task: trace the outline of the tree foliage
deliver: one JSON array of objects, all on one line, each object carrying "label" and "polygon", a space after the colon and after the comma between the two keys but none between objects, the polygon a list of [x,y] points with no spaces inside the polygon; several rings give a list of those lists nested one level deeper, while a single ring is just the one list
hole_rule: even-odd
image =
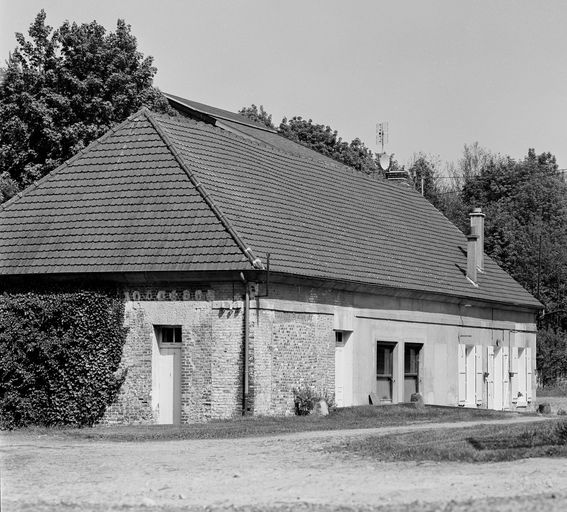
[{"label": "tree foliage", "polygon": [[258,108],[254,103],[249,107],[243,107],[239,110],[239,114],[240,114],[271,129],[276,129],[272,121],[272,115],[267,113],[264,109],[263,104]]},{"label": "tree foliage", "polygon": [[143,56],[137,49],[136,39],[131,33],[131,28],[122,20],[118,20],[115,32],[106,32],[105,28],[94,21],[87,24],[65,23],[55,31],[46,24],[46,13],[42,10],[30,26],[27,40],[22,33],[16,34],[17,48],[10,54],[0,88],[0,191],[2,200],[13,194],[15,189],[26,187],[65,161],[108,130],[144,105],[159,111],[170,111],[166,99],[151,85],[157,69],[152,65],[152,58]]},{"label": "tree foliage", "polygon": [[453,192],[453,209],[445,208],[444,213],[456,224],[464,230],[468,224],[467,214],[473,207],[481,207],[486,215],[485,226],[485,252],[544,304],[545,311],[538,321],[538,350],[537,363],[541,382],[548,383],[559,376],[567,376],[567,184],[558,170],[554,156],[549,153],[536,154],[531,148],[526,157],[520,160],[494,155],[475,144],[465,147],[464,155],[459,164],[458,175]]},{"label": "tree foliage", "polygon": [[35,287],[33,291],[22,289],[5,290],[0,296],[0,365],[2,376],[0,383],[0,428],[14,428],[29,425],[92,425],[101,419],[106,409],[114,400],[125,376],[119,374],[119,366],[126,335],[124,326],[124,302],[116,291],[101,288],[42,290]]},{"label": "tree foliage", "polygon": [[241,108],[239,113],[252,120],[260,123],[271,129],[275,129],[280,135],[309,148],[323,155],[367,173],[371,173],[381,170],[371,150],[358,138],[353,139],[350,143],[342,140],[337,131],[326,125],[314,123],[312,119],[305,119],[299,115],[289,118],[283,118],[277,129],[272,121],[272,115],[265,111],[262,105],[258,108],[254,103],[250,106]]},{"label": "tree foliage", "polygon": [[311,119],[307,120],[299,116],[295,116],[290,119],[284,118],[278,127],[278,132],[285,137],[308,147],[323,155],[327,156],[364,172],[373,172],[378,169],[372,153],[359,138],[355,138],[350,144],[340,138],[337,131],[329,126],[315,123]]},{"label": "tree foliage", "polygon": [[550,153],[537,154],[531,149],[523,160],[518,161],[508,158],[490,161],[488,165],[483,166],[480,172],[466,181],[462,190],[463,201],[470,207],[481,206],[487,215],[485,228],[486,250],[493,259],[536,296],[550,309],[566,306],[564,299],[567,276],[567,186],[558,171],[555,159]]}]

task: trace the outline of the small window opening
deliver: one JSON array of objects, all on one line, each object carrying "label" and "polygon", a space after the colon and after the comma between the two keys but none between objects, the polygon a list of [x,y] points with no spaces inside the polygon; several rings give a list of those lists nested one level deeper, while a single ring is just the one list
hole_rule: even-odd
[{"label": "small window opening", "polygon": [[156,326],[156,332],[158,341],[162,344],[182,344],[182,330],[180,326]]}]

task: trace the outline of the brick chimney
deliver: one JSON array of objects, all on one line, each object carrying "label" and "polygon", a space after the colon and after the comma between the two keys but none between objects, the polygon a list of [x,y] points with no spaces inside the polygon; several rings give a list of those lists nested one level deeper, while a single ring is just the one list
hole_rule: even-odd
[{"label": "brick chimney", "polygon": [[403,169],[399,170],[389,171],[385,173],[385,176],[388,181],[398,182],[410,186],[410,176],[407,170]]},{"label": "brick chimney", "polygon": [[477,248],[479,241],[479,237],[476,231],[476,227],[471,227],[471,234],[467,236],[467,271],[466,275],[469,280],[473,282],[473,284],[477,285]]},{"label": "brick chimney", "polygon": [[485,214],[482,213],[481,208],[474,208],[470,214],[471,234],[476,234],[478,237],[475,247],[476,259],[476,266],[482,273],[484,270],[484,222]]}]

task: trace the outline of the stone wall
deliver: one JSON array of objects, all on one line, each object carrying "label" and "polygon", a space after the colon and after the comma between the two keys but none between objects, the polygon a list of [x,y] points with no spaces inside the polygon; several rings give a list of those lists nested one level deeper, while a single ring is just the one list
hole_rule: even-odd
[{"label": "stone wall", "polygon": [[333,316],[329,314],[320,314],[305,312],[269,311],[260,311],[252,326],[253,337],[252,348],[251,387],[255,414],[273,415],[290,414],[294,412],[294,400],[293,389],[303,385],[313,387],[318,391],[332,395],[334,391],[334,345]]},{"label": "stone wall", "polygon": [[[122,370],[126,372],[126,378],[115,404],[108,408],[104,421],[111,423],[156,423],[156,412],[152,407],[152,357],[157,345],[154,327],[161,325],[180,325],[182,329],[181,364],[181,423],[201,421],[216,418],[225,418],[240,414],[242,390],[242,340],[243,320],[241,295],[243,285],[235,286],[230,283],[224,285],[183,287],[164,286],[159,288],[138,286],[126,289],[125,326],[129,329],[122,359]],[[217,307],[220,302],[236,306],[228,313]]]},{"label": "stone wall", "polygon": [[[393,395],[393,402],[404,401],[403,357],[405,343],[421,344],[420,390],[428,404],[457,405],[457,350],[460,343],[480,345],[485,349],[496,344],[499,332],[515,333],[512,346],[529,347],[535,354],[535,329],[533,314],[426,300],[420,298],[354,293],[331,289],[278,283],[270,285],[268,297],[264,286],[260,286],[260,296],[251,300],[249,323],[249,393],[248,412],[257,415],[275,415],[292,414],[294,410],[294,389],[306,384],[332,396],[335,390],[335,366],[341,370],[341,401],[344,406],[366,404],[376,385],[376,341],[395,343],[398,349],[395,364],[399,377]],[[243,374],[244,286],[240,281],[187,286],[133,287],[126,290],[126,325],[129,331],[121,366],[127,375],[117,402],[107,410],[106,422],[153,423],[157,420],[154,401],[152,361],[157,350],[154,325],[178,325],[182,326],[181,369],[181,422],[187,423],[242,415]],[[335,329],[348,333],[348,341],[341,352],[344,361],[335,358]],[[483,397],[482,407],[486,407],[489,400]]]},{"label": "stone wall", "polygon": [[[106,411],[105,422],[155,423],[157,418],[152,406],[152,358],[156,345],[154,325],[182,325],[181,368],[181,422],[186,423],[240,415],[242,411],[243,373],[243,302],[244,286],[240,282],[195,286],[130,287],[126,291],[126,310],[125,325],[129,329],[121,366],[127,375],[117,401]],[[297,311],[279,311],[264,307],[266,300],[262,298],[252,301],[250,314],[249,369],[250,389],[249,412],[255,414],[286,414],[294,411],[293,388],[305,384],[333,394],[334,388],[334,338],[332,313],[312,311],[313,307],[302,307],[321,301],[336,300],[336,294],[310,288],[280,286],[270,289],[270,296],[291,299],[295,302]]]}]

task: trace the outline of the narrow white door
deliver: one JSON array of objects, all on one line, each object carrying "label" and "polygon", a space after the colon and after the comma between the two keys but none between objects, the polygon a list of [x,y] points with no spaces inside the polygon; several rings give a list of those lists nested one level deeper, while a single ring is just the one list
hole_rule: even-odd
[{"label": "narrow white door", "polygon": [[510,378],[509,355],[509,347],[504,346],[501,348],[502,358],[502,394],[503,410],[507,410],[510,409]]},{"label": "narrow white door", "polygon": [[493,400],[493,405],[492,409],[501,410],[504,408],[503,399],[504,390],[503,371],[504,371],[503,367],[502,348],[495,348],[493,355],[493,381],[494,385]]},{"label": "narrow white door", "polygon": [[344,398],[345,370],[345,348],[346,338],[345,333],[338,331],[335,334],[335,400],[337,407],[344,407]]},{"label": "narrow white door", "polygon": [[156,414],[156,419],[159,424],[179,424],[181,420],[181,356],[182,342],[181,327],[169,326],[155,326],[156,335],[154,347],[153,367],[152,406]]},{"label": "narrow white door", "polygon": [[158,369],[158,388],[159,424],[180,424],[180,350],[177,348],[167,348],[160,346]]},{"label": "narrow white door", "polygon": [[495,361],[494,346],[487,346],[487,409],[495,409],[495,400],[494,396],[495,392],[495,377],[494,375],[495,371],[494,367]]}]

